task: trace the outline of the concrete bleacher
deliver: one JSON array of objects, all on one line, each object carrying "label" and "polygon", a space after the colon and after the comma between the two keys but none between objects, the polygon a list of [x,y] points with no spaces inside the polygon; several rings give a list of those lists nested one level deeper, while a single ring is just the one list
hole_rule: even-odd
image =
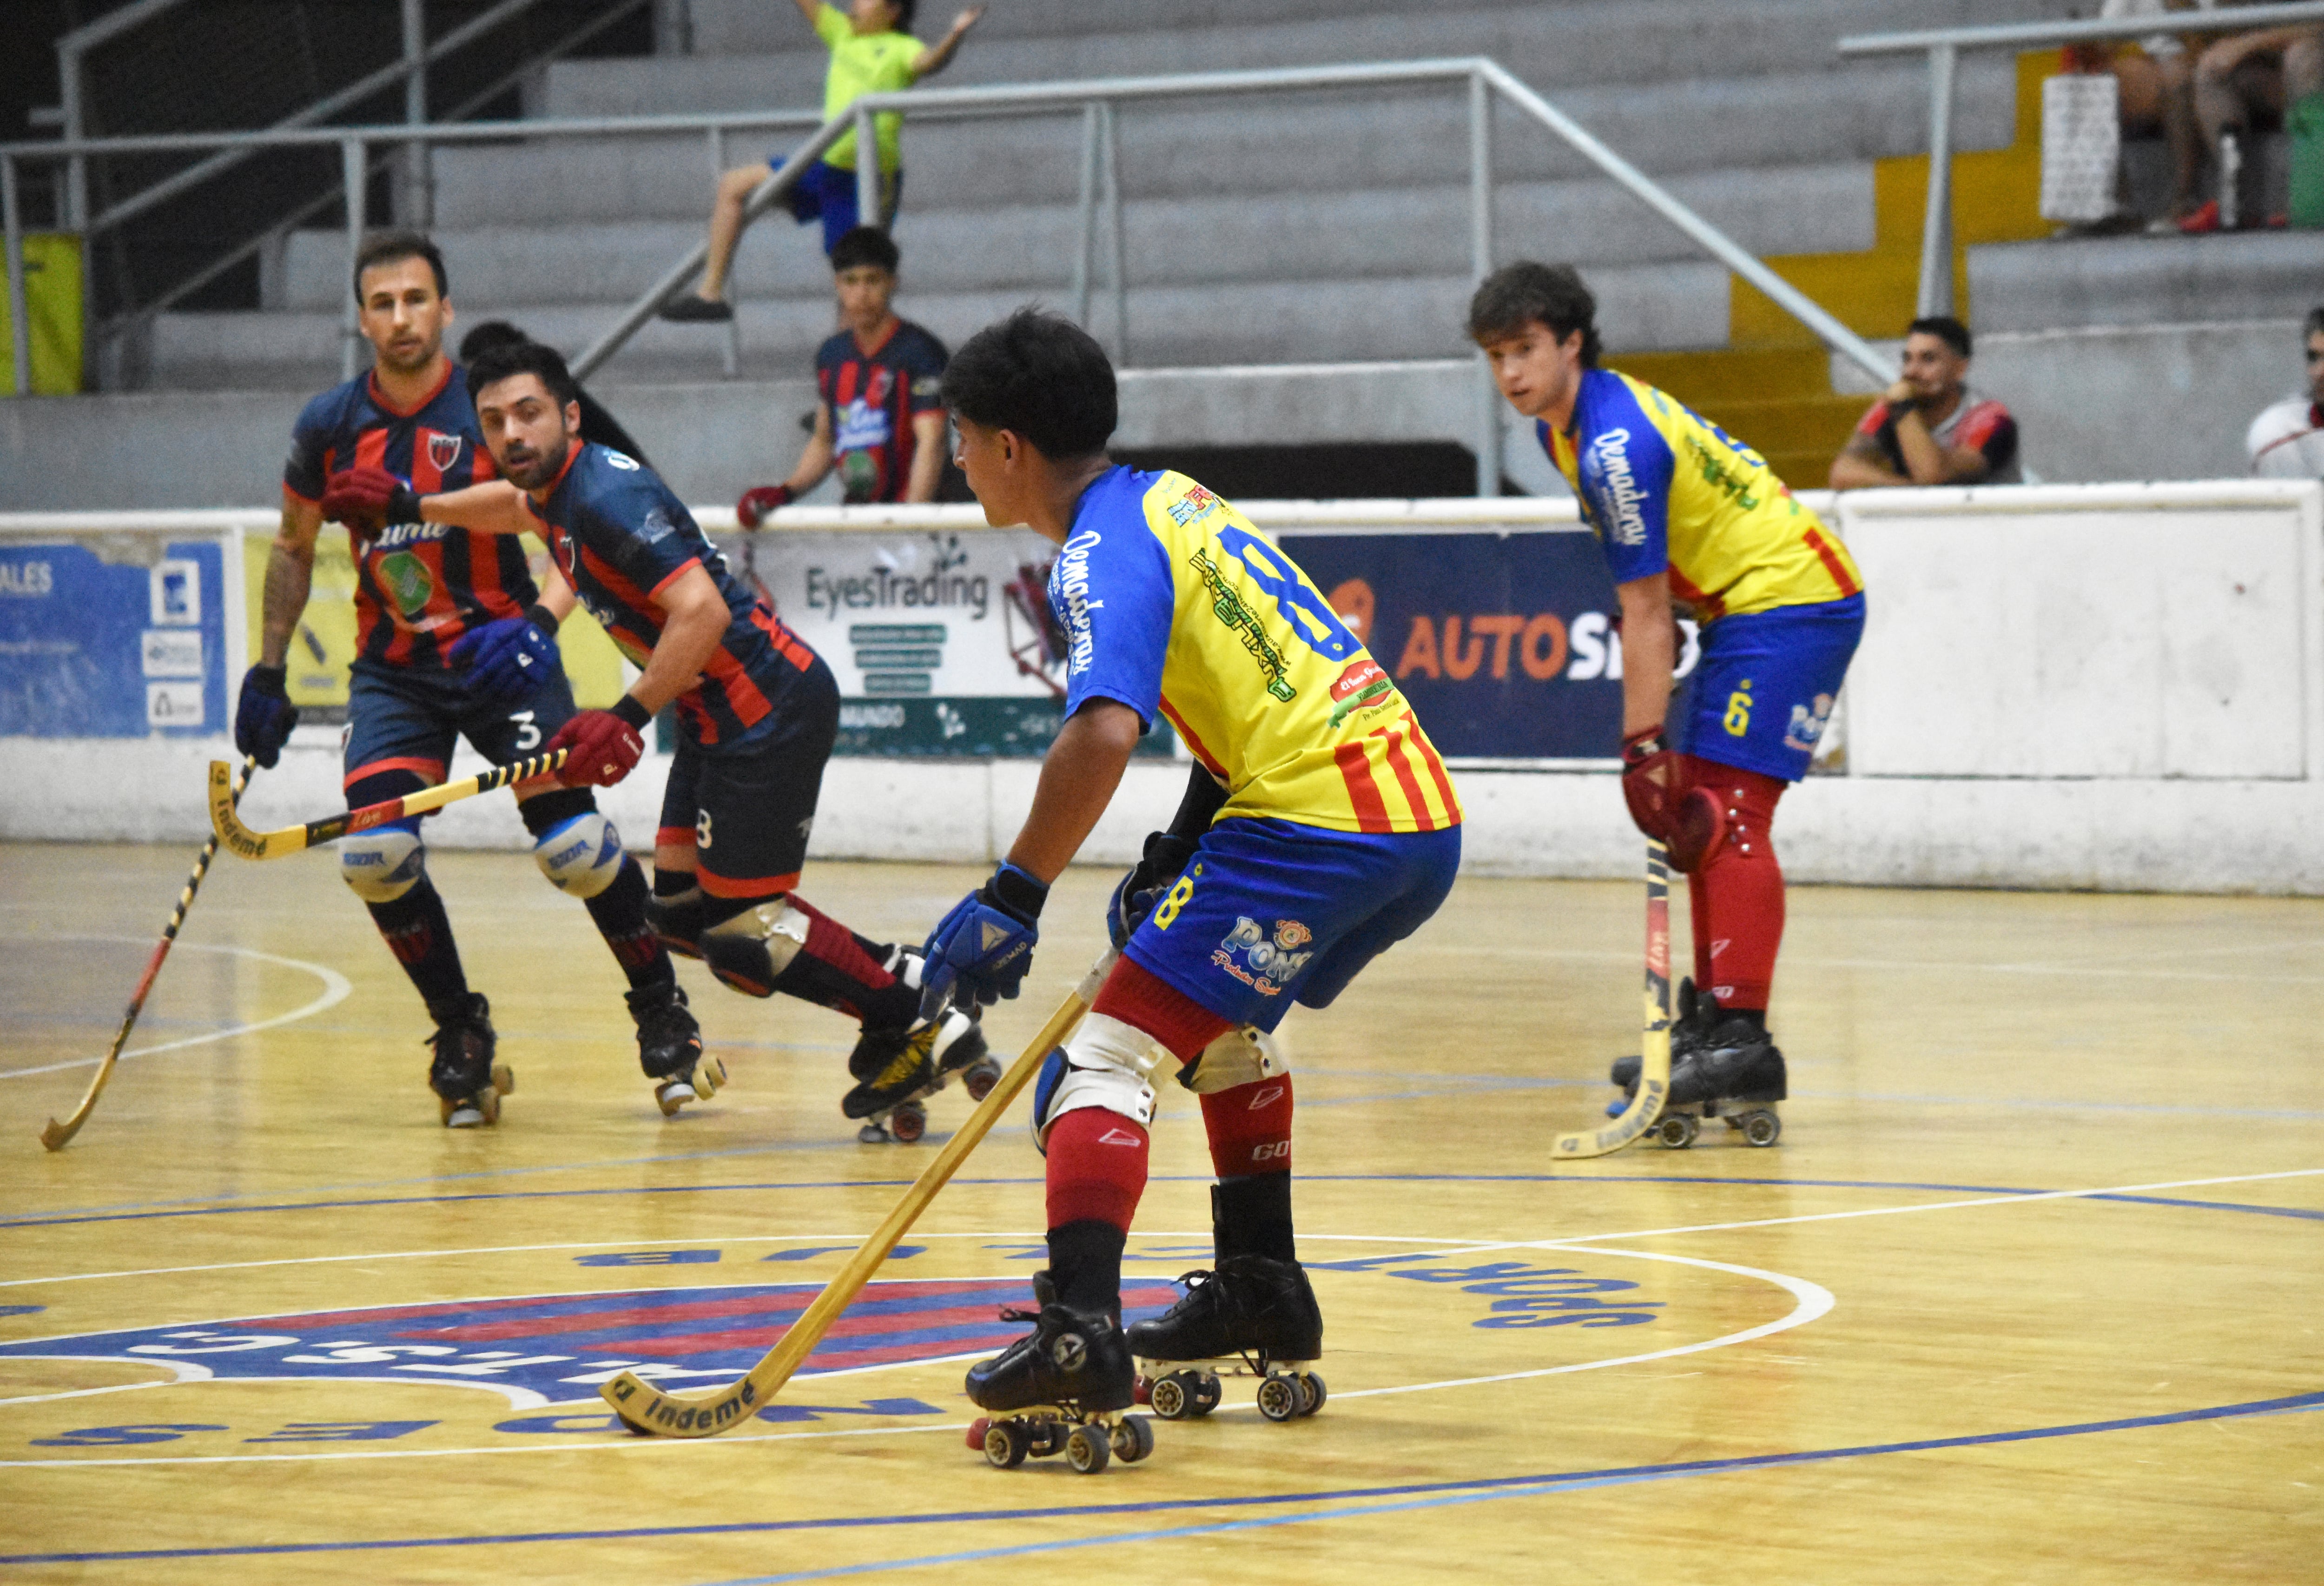
[{"label": "concrete bleacher", "polygon": [[[1469,285],[1465,93],[1445,87],[1135,102],[1120,114],[1129,280],[1124,441],[1139,445],[1469,438],[1475,411],[1461,323]],[[1831,259],[1896,255],[1899,214],[1883,174],[1925,146],[1925,80],[1918,62],[1841,62],[1831,45],[1841,33],[2053,16],[2056,0],[1472,0],[1422,9],[1383,0],[1149,0],[1133,14],[1051,0],[999,0],[937,87],[1477,54],[1496,58],[1757,254]],[[436,220],[464,316],[508,318],[572,351],[587,345],[701,234],[711,180],[704,138],[523,143],[437,152]],[[1753,309],[1719,268],[1547,133],[1505,108],[1496,115],[1497,254],[1572,259],[1599,290],[1609,345],[1695,401],[1763,401],[1759,434],[1803,426],[1799,440],[1762,440],[1799,474],[1848,410],[1788,328],[1762,346]],[[742,378],[720,378],[723,330],[651,324],[594,380],[689,497],[715,500],[788,464],[811,348],[830,330],[829,284],[814,234],[777,212],[744,237],[735,272]],[[1069,307],[1081,152],[1079,113],[909,125],[899,239],[906,256],[901,309],[953,343],[1019,301]],[[345,288],[342,234],[299,234],[266,272],[263,311],[163,316],[146,351],[142,414],[165,414],[175,392],[253,392],[250,456],[272,460],[295,393],[336,379]],[[787,0],[689,0],[692,54],[554,65],[530,102],[550,116],[816,106],[825,57]],[[2006,55],[1969,55],[1961,68],[1954,136],[1965,152],[2024,144],[2020,71]],[[2001,249],[1971,248],[1971,293],[1982,331],[2043,315],[2045,252],[2013,275]],[[1092,329],[1117,335],[1101,241]],[[205,407],[204,450],[191,476],[217,476],[217,407]],[[793,140],[744,134],[732,141],[733,163]],[[931,0],[918,30],[934,37],[953,10]],[[254,464],[254,484],[203,496],[246,500],[268,475]]]}]

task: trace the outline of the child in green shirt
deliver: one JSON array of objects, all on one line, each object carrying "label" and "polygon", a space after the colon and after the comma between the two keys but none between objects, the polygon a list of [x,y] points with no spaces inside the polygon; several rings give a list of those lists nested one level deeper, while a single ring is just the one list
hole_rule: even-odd
[{"label": "child in green shirt", "polygon": [[[985,9],[982,5],[961,11],[942,40],[925,47],[908,31],[918,0],[852,0],[846,13],[819,0],[793,0],[831,53],[823,110],[826,120],[844,113],[861,96],[902,90],[945,66]],[[728,171],[720,178],[709,228],[709,255],[696,294],[678,296],[661,309],[662,318],[684,322],[724,322],[733,315],[723,294],[747,201],[782,158]],[[825,254],[859,222],[856,135],[851,129],[799,177],[786,198],[791,212],[801,224],[821,220]],[[880,226],[893,222],[902,180],[899,143],[900,113],[882,113],[873,118],[880,182]]]}]

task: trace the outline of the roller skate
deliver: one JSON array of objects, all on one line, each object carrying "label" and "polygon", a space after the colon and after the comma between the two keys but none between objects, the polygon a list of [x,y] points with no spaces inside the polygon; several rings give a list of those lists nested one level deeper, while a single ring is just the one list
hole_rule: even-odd
[{"label": "roller skate", "polygon": [[489,1019],[488,1000],[481,994],[472,992],[438,1016],[438,1028],[426,1043],[432,1050],[429,1084],[439,1099],[442,1123],[447,1128],[463,1129],[497,1124],[501,1098],[513,1092],[512,1074],[507,1066],[493,1062],[497,1038]]},{"label": "roller skate", "polygon": [[1188,1291],[1166,1314],[1133,1323],[1125,1335],[1139,1363],[1139,1397],[1166,1421],[1206,1415],[1222,1402],[1220,1375],[1208,1366],[1185,1363],[1236,1360],[1232,1372],[1258,1378],[1257,1406],[1268,1420],[1281,1423],[1314,1414],[1326,1400],[1325,1382],[1310,1366],[1320,1355],[1323,1323],[1311,1286],[1300,1264],[1250,1253],[1222,1258],[1215,1270],[1188,1272],[1179,1279]]},{"label": "roller skate", "polygon": [[[964,1085],[973,1098],[982,1101],[1000,1077],[1001,1065],[991,1056],[978,1022],[959,1010],[948,1010],[935,1021],[918,1021],[900,1030],[864,1031],[855,1055],[883,1054],[877,1065],[842,1099],[844,1115],[864,1120],[857,1137],[860,1143],[913,1142],[923,1137],[927,1123],[924,1100],[943,1088],[956,1073],[964,1075]],[[851,1073],[855,1071],[856,1056],[851,1056]]]},{"label": "roller skate", "polygon": [[[1671,1027],[1671,1059],[1674,1069],[1684,1056],[1698,1049],[1719,1020],[1720,1010],[1715,997],[1708,993],[1699,993],[1691,977],[1683,977],[1676,991],[1676,1016]],[[1642,1056],[1632,1055],[1617,1058],[1609,1068],[1609,1081],[1623,1092],[1623,1100],[1607,1104],[1607,1117],[1618,1117],[1636,1094],[1642,1065]]]},{"label": "roller skate", "polygon": [[1782,1053],[1760,1027],[1740,1017],[1729,1019],[1705,1037],[1683,1064],[1674,1064],[1668,1100],[1651,1134],[1665,1146],[1677,1150],[1692,1145],[1702,1121],[1720,1118],[1752,1148],[1772,1147],[1781,1136],[1781,1120],[1773,1104],[1787,1097],[1787,1074]]},{"label": "roller skate", "polygon": [[727,1079],[722,1059],[705,1056],[699,1031],[682,988],[672,982],[632,989],[625,997],[637,1027],[641,1067],[655,1087],[655,1099],[664,1117],[675,1116],[686,1102],[709,1100]]},{"label": "roller skate", "polygon": [[1130,1350],[1117,1320],[1105,1314],[1078,1314],[1058,1304],[1047,1302],[1037,1313],[1010,1308],[1001,1313],[1003,1320],[1035,1322],[1034,1330],[993,1358],[974,1364],[966,1374],[965,1389],[973,1404],[994,1415],[979,1416],[969,1427],[967,1443],[997,1469],[1014,1469],[1027,1459],[1064,1454],[1075,1471],[1096,1475],[1114,1458],[1135,1463],[1149,1455],[1155,1443],[1149,1420],[1123,1413],[1134,1403],[1136,1375]]}]

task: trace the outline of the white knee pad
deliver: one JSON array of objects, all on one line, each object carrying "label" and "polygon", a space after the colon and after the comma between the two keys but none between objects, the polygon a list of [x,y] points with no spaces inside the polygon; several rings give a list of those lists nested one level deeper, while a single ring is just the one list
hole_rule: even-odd
[{"label": "white knee pad", "polygon": [[782,896],[745,910],[702,933],[699,943],[702,956],[720,981],[748,994],[762,997],[773,995],[775,980],[804,947],[808,936],[809,917]]},{"label": "white knee pad", "polygon": [[592,810],[574,816],[541,834],[535,845],[534,857],[540,871],[559,890],[583,899],[595,897],[611,886],[621,870],[623,853],[618,831],[601,813]]},{"label": "white knee pad", "polygon": [[1047,1133],[1056,1119],[1083,1108],[1102,1108],[1146,1126],[1151,1123],[1156,1096],[1147,1078],[1171,1057],[1167,1050],[1141,1030],[1109,1016],[1091,1012],[1064,1047],[1052,1052],[1037,1083],[1035,1101],[1036,1144],[1045,1150]]},{"label": "white knee pad", "polygon": [[1215,1093],[1264,1079],[1278,1077],[1288,1072],[1287,1052],[1276,1036],[1249,1025],[1228,1029],[1207,1047],[1194,1062],[1184,1066],[1178,1075],[1180,1084],[1199,1094]]},{"label": "white knee pad", "polygon": [[396,901],[410,890],[424,876],[424,846],[417,834],[399,826],[386,826],[341,838],[338,853],[342,879],[365,904],[383,904]]}]

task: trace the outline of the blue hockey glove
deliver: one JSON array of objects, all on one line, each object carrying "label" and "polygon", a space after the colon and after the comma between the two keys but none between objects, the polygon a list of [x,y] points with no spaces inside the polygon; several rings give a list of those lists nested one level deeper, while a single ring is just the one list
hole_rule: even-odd
[{"label": "blue hockey glove", "polygon": [[523,616],[495,621],[464,634],[453,646],[448,658],[454,665],[466,668],[470,689],[483,697],[500,701],[528,698],[547,677],[558,670],[562,661],[554,637],[558,626],[557,618],[537,603]]},{"label": "blue hockey glove", "polygon": [[929,936],[923,950],[921,1017],[936,1018],[957,989],[965,1002],[982,1006],[1018,995],[1039,936],[1037,922],[1049,889],[1028,872],[1004,862],[983,888],[957,903]]},{"label": "blue hockey glove", "polygon": [[1142,859],[1120,881],[1108,906],[1107,922],[1110,938],[1116,950],[1125,947],[1130,936],[1167,893],[1194,855],[1198,840],[1166,832],[1154,832],[1147,837]]},{"label": "blue hockey glove", "polygon": [[235,746],[244,755],[254,757],[260,766],[272,770],[277,765],[281,749],[299,720],[299,711],[287,697],[285,666],[252,665],[246,672],[242,684],[235,724]]}]

